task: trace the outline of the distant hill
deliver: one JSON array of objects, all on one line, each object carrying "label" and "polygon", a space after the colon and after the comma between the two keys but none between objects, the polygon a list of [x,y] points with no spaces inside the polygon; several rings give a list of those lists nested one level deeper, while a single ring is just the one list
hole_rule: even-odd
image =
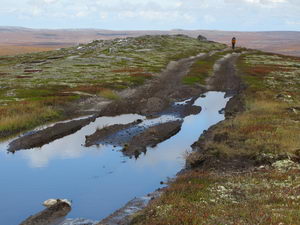
[{"label": "distant hill", "polygon": [[233,36],[237,37],[238,45],[250,48],[258,49],[266,51],[290,55],[300,56],[300,32],[275,31],[269,32],[244,32],[208,30],[180,30],[182,29],[166,31],[116,31],[96,29],[62,29],[58,30],[42,29],[33,29],[18,27],[0,27],[0,55],[14,54],[38,51],[43,51],[72,46],[82,43],[87,43],[96,39],[110,39],[126,37],[134,37],[147,34],[151,35],[160,34],[184,34],[192,37],[196,37],[200,34],[206,37],[210,40],[229,44],[231,39]]}]

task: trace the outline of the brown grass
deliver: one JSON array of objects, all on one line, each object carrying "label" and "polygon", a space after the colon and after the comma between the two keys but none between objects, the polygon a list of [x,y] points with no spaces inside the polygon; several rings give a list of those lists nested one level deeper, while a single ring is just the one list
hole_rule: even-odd
[{"label": "brown grass", "polygon": [[111,100],[118,100],[120,97],[112,90],[108,89],[104,89],[100,91],[99,94],[100,96]]},{"label": "brown grass", "polygon": [[258,77],[262,76],[266,76],[272,72],[278,71],[285,72],[291,71],[293,70],[288,68],[282,67],[266,66],[262,65],[258,65],[254,67],[249,67],[249,68],[245,70],[245,73],[252,76],[258,76]]},{"label": "brown grass", "polygon": [[[300,200],[298,196],[300,192],[296,185],[300,183],[300,178],[297,174],[300,169],[296,169],[285,172],[274,170],[269,171],[263,170],[259,172],[235,174],[219,174],[211,172],[197,171],[190,171],[179,177],[167,188],[162,197],[153,201],[145,211],[136,215],[132,224],[155,225],[163,225],[170,224],[174,225],[229,224],[260,224],[264,225],[277,224],[296,224],[300,217],[298,213],[300,209]],[[289,178],[296,175],[293,181]]]},{"label": "brown grass", "polygon": [[49,51],[57,49],[57,46],[53,46],[49,47],[45,46],[26,46],[8,45],[0,45],[0,56],[11,55],[23,54],[27,53],[40,52]]},{"label": "brown grass", "polygon": [[46,122],[52,121],[61,117],[61,112],[56,109],[52,106],[49,105],[49,102],[29,102],[26,101],[10,104],[9,107],[5,106],[0,106],[0,138],[25,130],[33,128]]}]

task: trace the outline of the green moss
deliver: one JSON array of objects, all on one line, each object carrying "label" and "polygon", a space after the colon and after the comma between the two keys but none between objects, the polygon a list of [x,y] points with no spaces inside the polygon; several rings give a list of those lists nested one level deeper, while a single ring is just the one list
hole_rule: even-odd
[{"label": "green moss", "polygon": [[224,51],[222,52],[218,52],[212,55],[198,60],[192,65],[191,69],[187,75],[183,78],[183,83],[186,84],[193,85],[197,83],[204,85],[206,84],[206,80],[213,72],[213,66],[215,65],[216,61],[220,59],[225,55],[231,52],[232,51]]},{"label": "green moss", "polygon": [[197,83],[204,83],[205,81],[205,77],[194,76],[190,76],[188,77],[184,77],[183,82],[184,84],[193,85]]},{"label": "green moss", "polygon": [[16,97],[20,98],[24,98],[41,97],[48,96],[54,93],[52,90],[42,89],[18,89],[20,90],[16,90]]}]

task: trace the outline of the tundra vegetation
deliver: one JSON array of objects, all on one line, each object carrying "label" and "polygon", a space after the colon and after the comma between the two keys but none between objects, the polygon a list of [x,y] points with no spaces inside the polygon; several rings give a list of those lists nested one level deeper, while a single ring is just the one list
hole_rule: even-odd
[{"label": "tundra vegetation", "polygon": [[74,115],[72,108],[77,103],[87,98],[98,97],[106,98],[110,100],[119,100],[118,92],[128,88],[133,88],[158,75],[167,65],[170,61],[196,55],[200,52],[205,53],[211,51],[224,49],[225,45],[211,42],[201,41],[181,35],[169,36],[144,36],[136,38],[130,38],[110,40],[97,40],[87,44],[58,50],[13,56],[0,56],[0,139],[48,122],[64,119]]},{"label": "tundra vegetation", "polygon": [[220,123],[211,129],[210,138],[203,136],[198,141],[202,143],[202,149],[187,156],[187,164],[192,167],[174,180],[170,182],[161,197],[152,201],[146,209],[134,215],[132,224],[147,224],[151,225],[160,224],[253,224],[297,224],[300,220],[300,167],[299,163],[300,159],[300,58],[291,57],[255,51],[250,51],[242,54],[237,63],[237,70],[247,87],[240,96],[243,101],[244,110]]},{"label": "tundra vegetation", "polygon": [[197,60],[192,66],[188,74],[183,78],[183,82],[190,85],[197,84],[205,85],[206,84],[206,80],[213,72],[213,68],[216,62],[220,59],[225,55],[230,53],[233,51],[228,50],[226,51],[217,52],[208,56]]}]

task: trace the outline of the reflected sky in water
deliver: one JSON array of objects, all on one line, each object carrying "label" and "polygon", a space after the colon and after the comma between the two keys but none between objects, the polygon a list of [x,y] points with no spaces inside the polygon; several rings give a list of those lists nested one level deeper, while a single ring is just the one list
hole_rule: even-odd
[{"label": "reflected sky in water", "polygon": [[[7,143],[0,144],[0,224],[8,224],[13,225],[17,224],[29,216],[43,209],[42,202],[50,198],[65,198],[73,200],[72,210],[68,216],[70,218],[86,218],[94,220],[99,220],[107,216],[133,198],[143,196],[159,188],[160,182],[176,175],[184,166],[184,155],[186,151],[190,151],[190,145],[196,141],[204,130],[224,119],[224,115],[219,114],[219,110],[225,107],[229,98],[224,98],[224,93],[208,92],[205,98],[199,98],[194,104],[202,107],[202,112],[197,115],[192,115],[185,118],[181,131],[176,135],[154,148],[149,148],[146,154],[140,156],[137,160],[124,157],[117,147],[100,145],[87,148],[83,146],[85,141],[85,136],[94,133],[97,128],[114,124],[123,124],[130,123],[138,119],[146,119],[139,115],[124,115],[116,117],[102,117],[74,134],[53,142],[40,148],[18,152],[11,154],[6,153]],[[156,120],[166,121],[176,119],[171,116],[165,116]],[[157,122],[152,120],[145,123]]]}]

